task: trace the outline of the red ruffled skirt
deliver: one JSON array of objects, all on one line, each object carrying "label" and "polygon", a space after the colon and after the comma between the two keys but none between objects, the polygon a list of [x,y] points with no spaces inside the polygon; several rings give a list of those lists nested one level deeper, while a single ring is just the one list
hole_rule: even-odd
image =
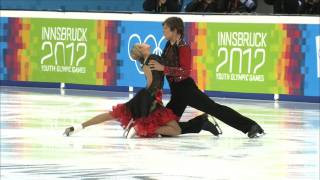
[{"label": "red ruffled skirt", "polygon": [[[169,122],[173,120],[178,121],[178,117],[173,113],[171,109],[168,109],[164,107],[161,107],[151,113],[146,117],[135,119],[134,120],[135,122],[134,127],[138,136],[143,137],[155,137],[158,135],[155,131],[160,127],[167,124]],[[118,104],[118,105],[112,107],[111,115],[115,118],[117,118],[123,128],[125,128],[128,124],[132,118],[130,111],[127,109],[125,104]]]}]

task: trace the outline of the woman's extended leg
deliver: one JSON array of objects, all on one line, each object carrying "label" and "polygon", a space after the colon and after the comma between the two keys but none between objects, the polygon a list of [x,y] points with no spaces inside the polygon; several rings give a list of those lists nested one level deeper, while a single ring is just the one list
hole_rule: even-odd
[{"label": "woman's extended leg", "polygon": [[181,134],[181,129],[178,124],[175,120],[173,120],[169,122],[165,125],[160,127],[156,130],[157,135],[158,134],[169,136],[176,136]]}]

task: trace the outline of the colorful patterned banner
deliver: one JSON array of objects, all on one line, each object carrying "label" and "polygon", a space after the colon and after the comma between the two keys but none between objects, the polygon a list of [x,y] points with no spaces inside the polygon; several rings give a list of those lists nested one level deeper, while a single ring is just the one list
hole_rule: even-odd
[{"label": "colorful patterned banner", "polygon": [[[145,84],[145,80],[138,63],[129,56],[129,48],[136,43],[146,42],[152,46],[152,53],[161,54],[166,41],[162,35],[162,27],[161,22],[131,21],[60,19],[32,18],[13,18],[1,17],[0,30],[0,58],[1,80],[44,82],[59,82],[92,85],[133,86],[142,88]],[[319,58],[320,24],[273,24],[193,22],[187,22],[185,32],[187,42],[191,44],[193,59],[193,67],[192,76],[201,88],[210,91],[219,91],[249,93],[281,94],[307,96],[320,96],[320,62]]]}]

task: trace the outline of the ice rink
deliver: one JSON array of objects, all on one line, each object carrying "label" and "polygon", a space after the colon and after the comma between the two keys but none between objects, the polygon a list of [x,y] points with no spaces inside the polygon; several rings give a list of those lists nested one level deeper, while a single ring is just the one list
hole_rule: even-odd
[{"label": "ice rink", "polygon": [[[223,135],[217,138],[206,132],[195,134],[185,135],[175,138],[135,139],[124,139],[122,135],[123,131],[117,122],[113,122],[90,127],[71,137],[62,136],[64,129],[70,125],[83,122],[93,116],[110,109],[113,105],[127,101],[133,95],[128,93],[74,90],[68,90],[35,88],[1,87],[1,180],[25,180],[78,179],[171,179],[175,180],[194,179],[244,179],[248,180],[259,179],[273,180],[278,179],[310,179],[319,180],[319,104],[288,102],[282,102],[216,98],[212,98],[217,102],[227,105],[254,119],[263,127],[267,134],[263,137],[258,139],[250,139],[245,135],[218,121],[223,131]],[[186,120],[201,113],[189,107],[182,118]],[[165,104],[168,100],[168,96],[165,96]]]}]

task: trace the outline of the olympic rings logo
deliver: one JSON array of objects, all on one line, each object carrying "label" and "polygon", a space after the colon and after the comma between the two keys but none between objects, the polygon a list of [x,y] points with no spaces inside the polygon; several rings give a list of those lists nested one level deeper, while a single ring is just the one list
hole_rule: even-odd
[{"label": "olympic rings logo", "polygon": [[[141,70],[139,66],[139,62],[138,62],[131,57],[130,53],[131,41],[135,39],[136,40],[141,44],[142,42],[140,35],[136,34],[132,34],[129,38],[128,43],[128,49],[127,47],[128,52],[128,56],[130,60],[134,62],[137,70],[139,74],[143,74],[145,73]],[[162,53],[162,48],[161,50],[160,46],[162,42],[165,38],[163,35],[158,43],[154,35],[150,34],[148,34],[144,40],[143,43],[145,43],[149,40],[152,40],[154,43],[155,48],[152,50],[152,54],[154,54],[161,55]],[[151,47],[153,47],[152,45]]]}]

